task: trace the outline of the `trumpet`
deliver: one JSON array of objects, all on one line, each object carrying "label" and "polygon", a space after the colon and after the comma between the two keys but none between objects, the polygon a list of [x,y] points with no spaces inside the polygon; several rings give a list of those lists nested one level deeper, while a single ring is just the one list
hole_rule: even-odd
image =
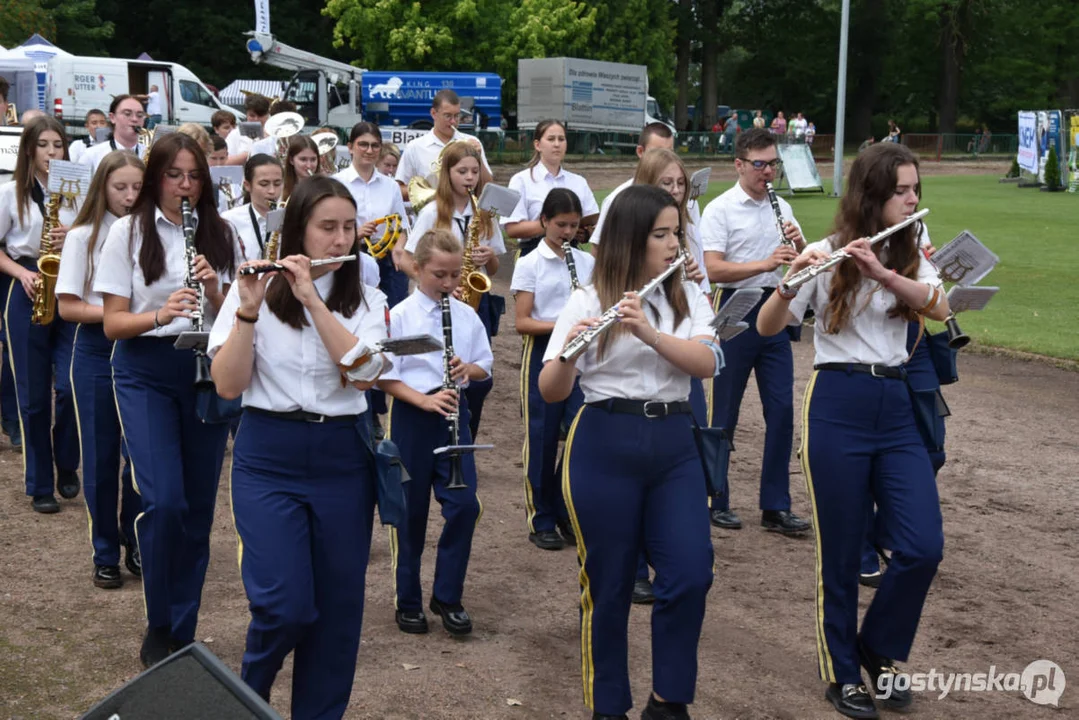
[{"label": "trumpet", "polygon": [[[249,266],[241,268],[238,273],[241,276],[260,275],[269,272],[278,272],[286,270],[284,266],[275,262],[269,265],[255,266]],[[338,256],[313,260],[310,263],[310,267],[316,267],[331,264],[342,263],[355,260],[359,257],[355,254],[352,255]]]},{"label": "trumpet", "polygon": [[[567,362],[575,359],[584,352],[592,341],[616,323],[620,317],[617,303],[601,315],[597,323],[574,338],[567,344],[559,356],[560,362]],[[636,292],[641,299],[654,290],[675,271],[682,267],[686,260],[686,254],[679,253],[673,262],[662,272]]]},{"label": "trumpet", "polygon": [[[828,259],[819,265],[810,266],[785,278],[781,284],[782,291],[788,292],[805,284],[820,274],[835,267],[851,256],[844,249],[840,248],[832,253]],[[886,228],[868,239],[869,245],[874,245],[909,225],[920,220],[929,213],[929,209],[923,209],[911,215],[902,221]]]},{"label": "trumpet", "polygon": [[368,249],[370,255],[377,260],[384,258],[393,248],[400,236],[402,223],[399,214],[392,214],[375,220],[375,226],[385,224],[386,228],[381,238],[373,243],[370,237],[364,237],[363,241]]}]

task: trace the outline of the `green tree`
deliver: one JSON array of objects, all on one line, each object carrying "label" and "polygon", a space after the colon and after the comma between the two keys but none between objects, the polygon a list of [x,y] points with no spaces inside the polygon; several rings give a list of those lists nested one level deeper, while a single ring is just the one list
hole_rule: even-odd
[{"label": "green tree", "polygon": [[646,65],[648,67],[650,94],[656,97],[662,107],[669,107],[675,101],[675,44],[677,21],[677,6],[669,0],[590,0],[588,4],[594,7],[596,14],[596,28],[593,38],[581,58]]},{"label": "green tree", "polygon": [[38,33],[45,37],[54,37],[56,25],[51,13],[45,8],[39,0],[4,0],[3,20],[0,24],[0,45],[7,47],[12,47],[20,44],[33,34]]},{"label": "green tree", "polygon": [[107,54],[107,41],[113,36],[115,27],[113,22],[104,20],[99,16],[96,0],[49,0],[46,4],[50,11],[56,26],[55,34],[49,38],[58,46],[75,55],[99,56]]}]

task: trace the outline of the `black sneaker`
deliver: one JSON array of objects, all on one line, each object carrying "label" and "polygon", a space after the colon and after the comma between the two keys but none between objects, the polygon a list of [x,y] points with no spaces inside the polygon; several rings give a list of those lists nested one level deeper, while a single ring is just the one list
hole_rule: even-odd
[{"label": "black sneaker", "polygon": [[767,510],[762,512],[761,526],[771,532],[775,532],[785,535],[799,535],[808,531],[811,527],[810,523],[787,510]]},{"label": "black sneaker", "polygon": [[641,716],[641,720],[690,720],[686,704],[669,702],[661,702],[655,699],[654,695],[650,695],[648,703],[642,712]]},{"label": "black sneaker", "polygon": [[12,448],[18,450],[22,448],[22,435],[20,427],[16,424],[13,429],[10,430],[6,428],[2,431],[8,436]]},{"label": "black sneaker", "polygon": [[739,517],[731,510],[711,509],[710,516],[712,525],[724,529],[742,529],[742,523]]},{"label": "black sneaker", "polygon": [[129,572],[136,577],[142,577],[141,553],[136,543],[128,541],[125,545],[125,554],[124,563]]},{"label": "black sneaker", "polygon": [[845,684],[831,683],[828,688],[825,697],[835,708],[840,714],[861,720],[876,720],[879,716],[871,696],[864,684]]},{"label": "black sneaker", "polygon": [[94,571],[92,577],[93,584],[98,588],[107,589],[114,589],[122,587],[122,580],[118,566],[113,566],[95,565]]},{"label": "black sneaker", "polygon": [[554,530],[546,530],[535,533],[530,533],[529,540],[540,549],[555,551],[563,549],[564,542],[561,536]]},{"label": "black sneaker", "polygon": [[[894,710],[901,710],[910,706],[913,701],[913,695],[909,689],[902,690],[896,689],[895,678],[900,672],[892,660],[878,655],[867,648],[860,637],[857,644],[860,663],[870,676],[874,695],[884,707]],[[883,688],[892,688],[887,697],[882,697]],[[883,684],[880,678],[885,678]]]},{"label": "black sneaker", "polygon": [[654,603],[655,599],[652,583],[646,578],[640,578],[635,581],[632,596],[632,604],[650,604]]},{"label": "black sneaker", "polygon": [[54,495],[49,494],[47,495],[38,495],[33,497],[32,502],[32,509],[36,512],[44,514],[53,514],[60,511],[60,507]]},{"label": "black sneaker", "polygon": [[139,656],[143,667],[147,669],[169,657],[171,640],[169,628],[148,628],[141,647]]},{"label": "black sneaker", "polygon": [[58,470],[58,491],[61,497],[65,499],[73,499],[78,496],[80,488],[80,481],[79,476],[76,471],[70,470]]}]

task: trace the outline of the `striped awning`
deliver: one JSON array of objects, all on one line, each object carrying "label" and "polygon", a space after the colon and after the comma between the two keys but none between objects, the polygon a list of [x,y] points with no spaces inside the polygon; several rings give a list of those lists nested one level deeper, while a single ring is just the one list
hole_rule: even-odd
[{"label": "striped awning", "polygon": [[219,92],[219,99],[223,103],[241,110],[247,95],[244,91],[251,93],[257,93],[272,99],[282,96],[281,81],[271,80],[249,80],[237,79]]}]

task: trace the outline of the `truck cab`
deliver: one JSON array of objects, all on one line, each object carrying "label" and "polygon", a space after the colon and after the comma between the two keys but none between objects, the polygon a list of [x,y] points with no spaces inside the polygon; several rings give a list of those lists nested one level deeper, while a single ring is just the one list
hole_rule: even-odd
[{"label": "truck cab", "polygon": [[344,83],[336,73],[309,69],[296,72],[292,79],[284,83],[283,98],[296,104],[297,110],[305,119],[306,125],[316,127],[324,125],[348,128],[361,120],[361,115],[356,104],[360,91],[359,82],[351,79]]}]

